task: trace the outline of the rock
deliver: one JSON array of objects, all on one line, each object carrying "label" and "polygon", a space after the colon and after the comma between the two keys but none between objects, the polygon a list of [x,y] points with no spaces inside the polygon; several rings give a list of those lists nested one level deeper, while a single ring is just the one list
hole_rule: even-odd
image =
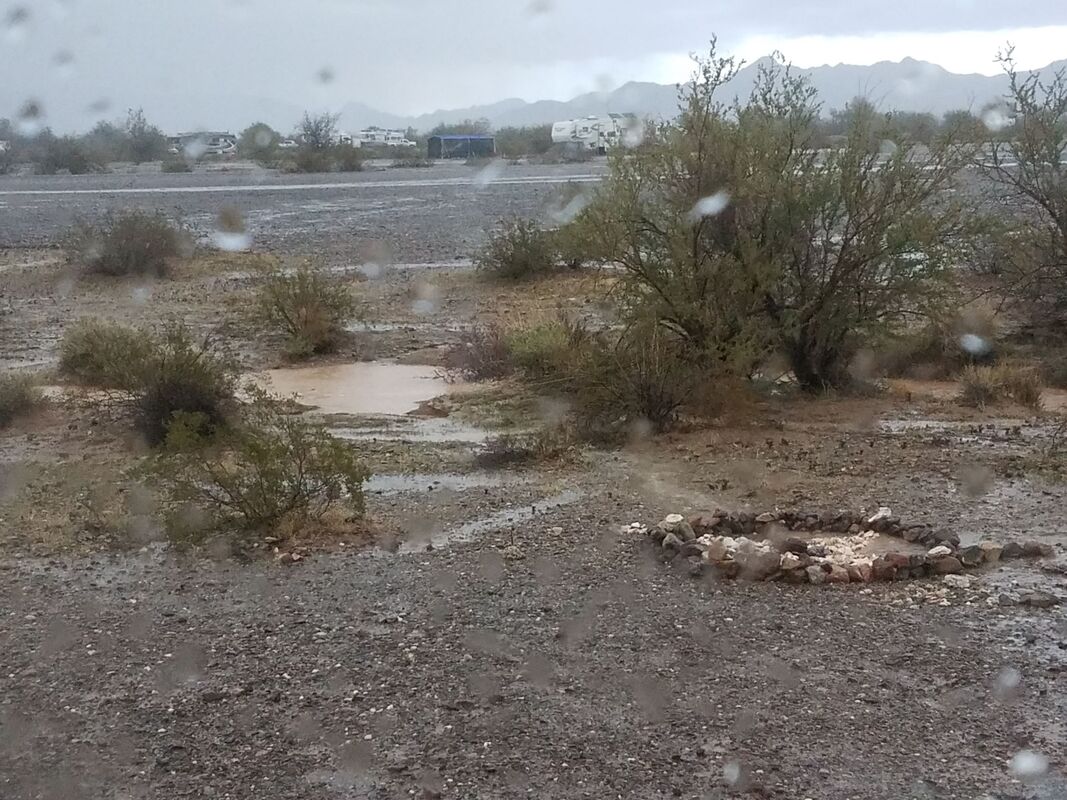
[{"label": "rock", "polygon": [[676,528],[674,532],[678,537],[687,542],[695,540],[697,536],[692,526],[686,521],[682,521]]},{"label": "rock", "polygon": [[921,525],[917,526],[911,526],[904,529],[901,533],[903,540],[910,542],[915,542],[921,540],[928,529],[924,526]]},{"label": "rock", "polygon": [[1028,557],[1050,557],[1054,555],[1054,550],[1052,546],[1035,540],[1030,540],[1022,543],[1023,554]]},{"label": "rock", "polygon": [[773,522],[777,521],[777,515],[771,512],[764,512],[755,517],[755,522],[760,524],[764,524]]},{"label": "rock", "polygon": [[939,558],[952,555],[952,549],[944,545],[939,545],[929,550],[927,555],[931,558]]},{"label": "rock", "polygon": [[700,558],[707,548],[699,543],[698,541],[685,541],[680,549],[681,555],[685,557],[695,557]]},{"label": "rock", "polygon": [[706,566],[700,557],[690,557],[687,559],[688,563],[688,572],[691,577],[701,577],[704,573]]},{"label": "rock", "polygon": [[892,515],[891,509],[888,507],[880,507],[876,513],[867,519],[867,524],[872,526],[876,523],[889,519]]},{"label": "rock", "polygon": [[849,572],[846,567],[839,565],[832,565],[829,572],[826,576],[826,583],[849,583],[850,579]]},{"label": "rock", "polygon": [[932,531],[929,538],[934,544],[944,544],[954,548],[959,547],[959,536],[953,532],[943,531]]},{"label": "rock", "polygon": [[1050,593],[1041,591],[1032,591],[1022,595],[1020,599],[1021,604],[1032,607],[1045,609],[1053,607],[1058,605],[1062,602],[1060,598]]},{"label": "rock", "polygon": [[978,567],[984,562],[985,556],[985,551],[977,544],[972,546],[964,547],[957,551],[956,556],[965,567]]},{"label": "rock", "polygon": [[681,550],[684,543],[675,533],[667,533],[662,541],[662,547],[665,549]]},{"label": "rock", "polygon": [[808,543],[805,541],[796,537],[789,537],[778,546],[781,553],[791,553],[799,555],[808,555]]},{"label": "rock", "polygon": [[806,551],[808,555],[813,557],[824,558],[829,555],[828,549],[822,545],[811,544],[807,546]]},{"label": "rock", "polygon": [[785,552],[780,557],[779,568],[784,571],[799,569],[806,566],[804,561],[800,556],[793,552]]},{"label": "rock", "polygon": [[872,564],[872,579],[876,581],[892,581],[896,578],[897,567],[891,563],[884,557],[876,557]]},{"label": "rock", "polygon": [[521,560],[525,558],[525,552],[519,547],[515,545],[508,545],[502,549],[502,556],[505,561],[513,562]]},{"label": "rock", "polygon": [[935,573],[943,575],[962,572],[963,566],[959,560],[953,556],[943,556],[943,557],[932,560],[932,565]]},{"label": "rock", "polygon": [[1004,593],[1000,593],[997,598],[997,601],[1000,606],[1005,607],[1012,606],[1016,604],[1016,600],[1009,595]]},{"label": "rock", "polygon": [[943,578],[943,583],[951,588],[964,590],[972,588],[972,578],[968,576],[953,574],[946,574]]},{"label": "rock", "polygon": [[663,529],[661,525],[657,525],[649,529],[648,535],[658,544],[662,544],[667,532]]},{"label": "rock", "polygon": [[677,527],[685,521],[683,516],[679,514],[669,514],[661,521],[660,525],[666,533],[677,533]]},{"label": "rock", "polygon": [[739,565],[741,576],[751,581],[762,581],[768,579],[779,571],[779,553],[766,550],[743,550],[739,549],[735,556],[735,561]]},{"label": "rock", "polygon": [[1000,559],[1003,548],[1001,545],[992,542],[984,541],[978,544],[978,547],[982,549],[984,556],[984,563],[989,564],[997,563]]},{"label": "rock", "polygon": [[821,565],[812,565],[805,570],[807,574],[809,582],[813,584],[822,584],[826,582],[827,578],[827,574],[823,569]]},{"label": "rock", "polygon": [[794,569],[783,572],[782,575],[783,581],[790,584],[803,584],[809,582],[809,576],[806,568],[801,568],[799,569]]},{"label": "rock", "polygon": [[855,562],[847,567],[850,582],[865,583],[871,582],[873,578],[873,569],[872,565],[864,562]]},{"label": "rock", "polygon": [[711,537],[706,549],[704,551],[704,559],[710,562],[719,562],[727,559],[731,555],[731,550],[726,546],[725,537]]},{"label": "rock", "polygon": [[911,564],[910,556],[900,553],[893,552],[887,554],[883,557],[887,563],[897,569],[905,568],[904,569],[910,568]]},{"label": "rock", "polygon": [[1024,553],[1023,546],[1017,542],[1009,542],[1002,546],[1001,559],[1006,560],[1017,559],[1023,557]]}]

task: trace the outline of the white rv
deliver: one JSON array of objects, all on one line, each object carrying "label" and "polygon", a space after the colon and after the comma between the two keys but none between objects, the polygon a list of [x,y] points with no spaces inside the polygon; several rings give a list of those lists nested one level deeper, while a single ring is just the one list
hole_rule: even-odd
[{"label": "white rv", "polygon": [[617,114],[613,113],[602,116],[590,116],[585,118],[562,121],[554,123],[552,129],[552,141],[556,144],[570,144],[602,154],[623,142],[627,131],[641,123],[633,114]]},{"label": "white rv", "polygon": [[384,129],[376,127],[371,127],[360,131],[353,136],[356,146],[373,146],[377,145],[403,147],[415,147],[416,143],[406,138],[406,131]]}]

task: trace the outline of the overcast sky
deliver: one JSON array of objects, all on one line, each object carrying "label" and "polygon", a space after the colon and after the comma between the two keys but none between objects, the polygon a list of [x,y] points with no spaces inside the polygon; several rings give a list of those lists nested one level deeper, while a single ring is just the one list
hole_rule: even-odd
[{"label": "overcast sky", "polygon": [[752,60],[776,48],[800,66],[897,60],[907,56],[929,60],[957,72],[995,73],[993,58],[1004,41],[1015,42],[1021,67],[1037,67],[1067,56],[1067,0],[729,0],[309,0],[30,0],[6,5],[4,34],[0,39],[0,116],[9,116],[24,99],[39,99],[51,120],[69,120],[74,109],[105,101],[115,108],[158,106],[169,94],[260,98],[304,107],[335,108],[355,100],[383,110],[408,114],[494,101],[509,97],[566,99],[583,92],[611,88],[632,79],[671,83],[687,76],[687,53],[703,49],[714,32],[722,49]]}]

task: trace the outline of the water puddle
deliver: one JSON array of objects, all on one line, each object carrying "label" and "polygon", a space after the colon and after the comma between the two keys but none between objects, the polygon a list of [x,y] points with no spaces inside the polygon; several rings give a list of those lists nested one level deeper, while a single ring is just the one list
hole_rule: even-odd
[{"label": "water puddle", "polygon": [[[449,530],[431,535],[430,542],[435,548],[453,544],[469,542],[480,536],[493,531],[511,528],[516,525],[530,520],[553,509],[575,503],[584,498],[584,491],[569,489],[529,505],[505,508],[481,518],[464,523]],[[400,548],[400,552],[422,552],[425,548],[425,542],[406,542]]]},{"label": "water puddle", "polygon": [[473,489],[493,488],[517,483],[517,480],[505,480],[502,476],[486,473],[457,474],[453,473],[431,473],[429,474],[374,474],[364,485],[364,490],[368,493],[383,495],[392,495],[406,493],[431,492],[440,490],[451,491],[463,491]]},{"label": "water puddle", "polygon": [[356,441],[382,441],[428,443],[459,443],[475,445],[485,443],[490,437],[489,431],[446,418],[401,418],[399,419],[383,419],[364,426],[331,426],[330,432],[340,438]]},{"label": "water puddle", "polygon": [[294,397],[302,404],[312,406],[326,414],[404,415],[417,410],[420,404],[450,391],[452,386],[441,376],[436,368],[428,366],[373,362],[269,370],[254,377],[267,390],[284,397]]}]

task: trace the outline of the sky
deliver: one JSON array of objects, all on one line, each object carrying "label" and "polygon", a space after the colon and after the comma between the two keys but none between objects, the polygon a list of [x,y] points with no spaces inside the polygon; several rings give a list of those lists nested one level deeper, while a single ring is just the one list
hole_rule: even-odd
[{"label": "sky", "polygon": [[13,116],[25,100],[36,99],[56,129],[72,129],[131,106],[153,111],[201,104],[208,116],[218,108],[253,107],[337,109],[352,101],[399,114],[413,114],[519,97],[527,100],[562,99],[636,80],[672,83],[688,76],[688,53],[705,50],[712,34],[718,37],[720,50],[753,60],[776,49],[801,67],[840,63],[866,64],[909,57],[935,62],[954,72],[996,73],[996,50],[1012,41],[1021,68],[1039,67],[1067,56],[1067,0],[805,0],[221,0],[9,0],[0,7],[0,116]]}]

